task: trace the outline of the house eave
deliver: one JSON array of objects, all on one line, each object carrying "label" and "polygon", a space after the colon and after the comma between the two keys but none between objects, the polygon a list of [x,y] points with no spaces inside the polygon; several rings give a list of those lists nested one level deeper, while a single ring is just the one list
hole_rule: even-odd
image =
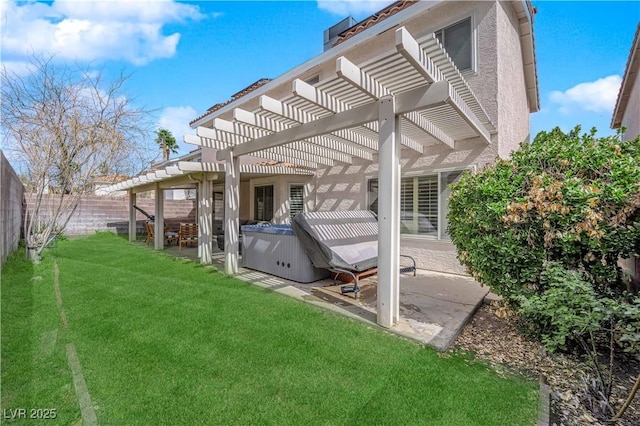
[{"label": "house eave", "polygon": [[611,122],[611,128],[616,129],[621,127],[625,112],[634,84],[637,79],[637,75],[640,70],[640,22],[637,27],[637,28],[627,62],[623,78],[618,95]]},{"label": "house eave", "polygon": [[540,101],[537,68],[537,61],[535,51],[535,40],[533,24],[535,10],[532,6],[530,0],[520,0],[512,3],[518,19],[518,29],[520,38],[523,61],[523,65],[527,95],[528,99],[530,112],[538,112],[540,109]]}]

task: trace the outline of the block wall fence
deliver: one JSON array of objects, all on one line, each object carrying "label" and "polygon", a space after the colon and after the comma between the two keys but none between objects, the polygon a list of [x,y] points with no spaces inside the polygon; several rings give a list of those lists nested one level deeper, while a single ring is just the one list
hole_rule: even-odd
[{"label": "block wall fence", "polygon": [[[17,248],[22,236],[24,215],[28,211],[27,207],[34,204],[35,195],[27,193],[16,172],[2,152],[0,153],[0,267]],[[128,207],[129,199],[127,195],[118,197],[87,195],[82,197],[79,204],[64,233],[70,236],[88,235],[97,231],[109,231],[119,234],[128,234]],[[164,200],[164,216],[166,225],[173,230],[177,230],[181,222],[196,223],[196,200]],[[155,214],[155,199],[139,197],[135,204],[151,215]],[[138,234],[145,234],[144,223],[147,219],[142,213],[136,212]],[[47,211],[47,203],[54,203],[57,199],[58,195],[44,195],[42,211]]]},{"label": "block wall fence", "polygon": [[[69,222],[64,232],[67,236],[75,236],[91,234],[97,231],[109,231],[119,234],[128,234],[128,206],[129,200],[128,196],[119,196],[115,197],[86,195],[82,197],[78,206],[73,216]],[[177,230],[181,222],[196,223],[196,200],[164,200],[164,213],[165,223],[171,230]],[[136,200],[136,205],[151,215],[155,215],[155,200],[151,198],[140,198]],[[145,234],[144,222],[148,219],[141,213],[136,210],[137,226],[137,234]],[[25,202],[30,206],[34,201],[34,194],[25,194]],[[58,195],[52,195],[42,201],[46,211],[46,203],[55,201]]]},{"label": "block wall fence", "polygon": [[0,265],[3,264],[9,255],[17,249],[21,234],[21,227],[23,212],[23,202],[25,190],[15,171],[1,151],[0,165]]}]

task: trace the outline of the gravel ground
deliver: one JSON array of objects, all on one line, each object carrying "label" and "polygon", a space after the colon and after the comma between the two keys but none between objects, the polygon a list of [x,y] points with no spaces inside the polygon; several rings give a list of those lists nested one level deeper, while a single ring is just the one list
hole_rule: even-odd
[{"label": "gravel ground", "polygon": [[[575,357],[561,354],[547,354],[541,345],[524,337],[517,332],[515,319],[508,309],[501,306],[499,302],[493,301],[480,307],[469,324],[465,327],[457,339],[452,350],[470,352],[474,353],[476,358],[487,362],[499,371],[517,372],[546,381],[551,389],[551,425],[607,425],[612,424],[598,421],[583,403],[584,376],[590,372],[589,366]],[[620,379],[614,383],[612,400],[616,409],[622,405],[640,372],[640,362],[635,359],[628,359],[618,363],[621,367],[618,373]],[[640,391],[617,426],[640,425]]]}]

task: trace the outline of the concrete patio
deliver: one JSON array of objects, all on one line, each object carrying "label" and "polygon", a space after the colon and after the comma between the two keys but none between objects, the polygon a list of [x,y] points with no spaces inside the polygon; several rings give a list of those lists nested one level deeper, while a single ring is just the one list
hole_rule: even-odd
[{"label": "concrete patio", "polygon": [[[482,304],[489,293],[489,289],[481,285],[469,277],[419,270],[416,276],[408,275],[401,275],[400,290],[400,320],[390,329],[380,327],[376,322],[376,276],[360,280],[361,291],[357,300],[353,297],[353,293],[342,295],[340,291],[341,283],[336,283],[331,279],[320,280],[309,284],[295,282],[246,268],[241,268],[235,277],[246,282],[292,297],[365,323],[375,328],[393,333],[429,346],[441,351],[447,350],[478,307]],[[165,252],[173,256],[198,261],[197,247],[187,247],[180,250],[174,245],[165,247]],[[221,271],[224,269],[223,253],[214,247],[212,266]]]}]

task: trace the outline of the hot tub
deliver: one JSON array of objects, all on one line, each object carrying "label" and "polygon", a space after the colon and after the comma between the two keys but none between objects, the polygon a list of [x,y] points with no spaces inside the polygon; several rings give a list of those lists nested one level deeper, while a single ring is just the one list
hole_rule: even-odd
[{"label": "hot tub", "polygon": [[241,227],[242,233],[242,266],[297,282],[307,283],[328,277],[329,271],[314,267],[292,230],[290,225],[272,225],[245,225]]}]

